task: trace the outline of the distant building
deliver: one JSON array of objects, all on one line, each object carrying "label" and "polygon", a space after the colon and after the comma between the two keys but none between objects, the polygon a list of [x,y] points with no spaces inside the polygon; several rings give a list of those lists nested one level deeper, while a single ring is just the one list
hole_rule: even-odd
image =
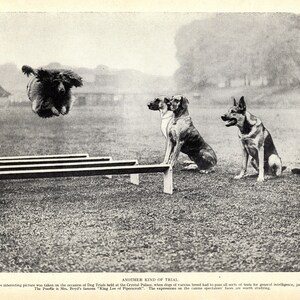
[{"label": "distant building", "polygon": [[103,74],[101,75],[96,75],[95,79],[95,83],[96,85],[105,86],[112,86],[116,85],[117,78],[116,75],[112,74]]},{"label": "distant building", "polygon": [[268,83],[268,81],[266,77],[262,76],[261,77],[252,79],[252,77],[250,81],[248,78],[239,78],[233,79],[230,81],[230,85],[227,84],[229,84],[228,80],[224,79],[224,78],[218,82],[217,86],[220,88],[229,87],[233,87],[252,86],[266,86]]},{"label": "distant building", "polygon": [[156,76],[154,75],[149,75],[139,71],[129,69],[123,70],[116,70],[110,69],[106,66],[100,65],[95,69],[93,70],[94,80],[91,76],[88,80],[83,74],[84,69],[79,72],[84,79],[83,87],[73,90],[74,95],[76,96],[77,100],[75,105],[95,105],[112,104],[118,106],[131,102],[135,103],[144,99],[151,99],[156,95],[161,95],[168,94],[171,87],[171,79],[167,77]]}]

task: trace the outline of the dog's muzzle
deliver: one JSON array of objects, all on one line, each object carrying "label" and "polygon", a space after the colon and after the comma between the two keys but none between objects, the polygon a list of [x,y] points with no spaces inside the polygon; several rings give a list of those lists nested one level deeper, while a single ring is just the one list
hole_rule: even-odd
[{"label": "dog's muzzle", "polygon": [[224,125],[226,126],[227,127],[231,126],[236,125],[237,121],[237,119],[235,118],[231,118],[226,115],[222,115],[224,116],[221,116],[221,119],[226,122],[228,123]]},{"label": "dog's muzzle", "polygon": [[150,101],[147,105],[150,110],[159,110],[159,108],[155,103],[151,102]]},{"label": "dog's muzzle", "polygon": [[171,104],[170,103],[169,108],[171,111],[176,111],[178,108],[178,106],[173,104]]},{"label": "dog's muzzle", "polygon": [[61,94],[65,94],[65,90],[66,91],[64,86],[61,82],[58,87],[58,93]]}]

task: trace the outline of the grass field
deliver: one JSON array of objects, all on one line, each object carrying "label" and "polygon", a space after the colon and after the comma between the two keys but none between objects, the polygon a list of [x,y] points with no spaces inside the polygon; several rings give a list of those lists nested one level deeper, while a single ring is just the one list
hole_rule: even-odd
[{"label": "grass field", "polygon": [[[214,173],[204,175],[194,171],[184,171],[182,161],[188,158],[181,154],[174,171],[175,193],[171,195],[162,194],[162,179],[160,174],[141,175],[141,186],[130,185],[128,176],[115,176],[111,179],[96,177],[0,181],[0,204],[1,217],[0,246],[0,272],[142,272],[263,271],[300,271],[299,251],[300,229],[299,177],[290,173],[289,169],[300,165],[299,140],[299,109],[252,109],[249,103],[249,110],[261,118],[272,134],[275,144],[284,164],[288,168],[283,177],[259,183],[252,177],[237,181],[231,178],[240,171],[241,155],[236,128],[226,128],[219,117],[228,108],[204,108],[191,103],[190,110],[194,123],[205,139],[217,151],[218,163]],[[162,161],[164,149],[164,140],[160,132],[160,114],[148,110],[146,106],[147,99],[141,99],[139,106],[129,104],[124,107],[115,106],[105,107],[75,107],[68,116],[43,120],[34,115],[28,107],[12,107],[0,109],[0,156],[74,153],[87,152],[92,156],[109,155],[116,159],[138,159],[140,163],[158,163]]]}]

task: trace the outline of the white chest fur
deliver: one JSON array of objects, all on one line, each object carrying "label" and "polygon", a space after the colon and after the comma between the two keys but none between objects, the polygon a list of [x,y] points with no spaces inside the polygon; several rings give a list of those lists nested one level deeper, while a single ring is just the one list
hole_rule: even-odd
[{"label": "white chest fur", "polygon": [[163,134],[165,137],[166,139],[167,137],[167,128],[170,121],[173,117],[173,112],[170,111],[166,112],[163,116],[161,113],[161,130]]}]

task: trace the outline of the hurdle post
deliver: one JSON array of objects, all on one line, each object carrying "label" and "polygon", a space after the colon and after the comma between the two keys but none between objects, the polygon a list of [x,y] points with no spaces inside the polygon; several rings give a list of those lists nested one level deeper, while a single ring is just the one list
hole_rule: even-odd
[{"label": "hurdle post", "polygon": [[163,175],[164,187],[164,193],[171,194],[173,194],[173,170],[171,166],[165,171],[164,171]]},{"label": "hurdle post", "polygon": [[[130,174],[130,182],[135,185],[139,185],[139,175],[138,173],[136,174]],[[138,161],[136,161],[136,165],[138,165]]]},{"label": "hurdle post", "polygon": [[[112,179],[113,176],[111,175],[105,175],[106,178],[111,179]],[[110,156],[109,161],[112,161],[112,157],[111,158]]]}]

